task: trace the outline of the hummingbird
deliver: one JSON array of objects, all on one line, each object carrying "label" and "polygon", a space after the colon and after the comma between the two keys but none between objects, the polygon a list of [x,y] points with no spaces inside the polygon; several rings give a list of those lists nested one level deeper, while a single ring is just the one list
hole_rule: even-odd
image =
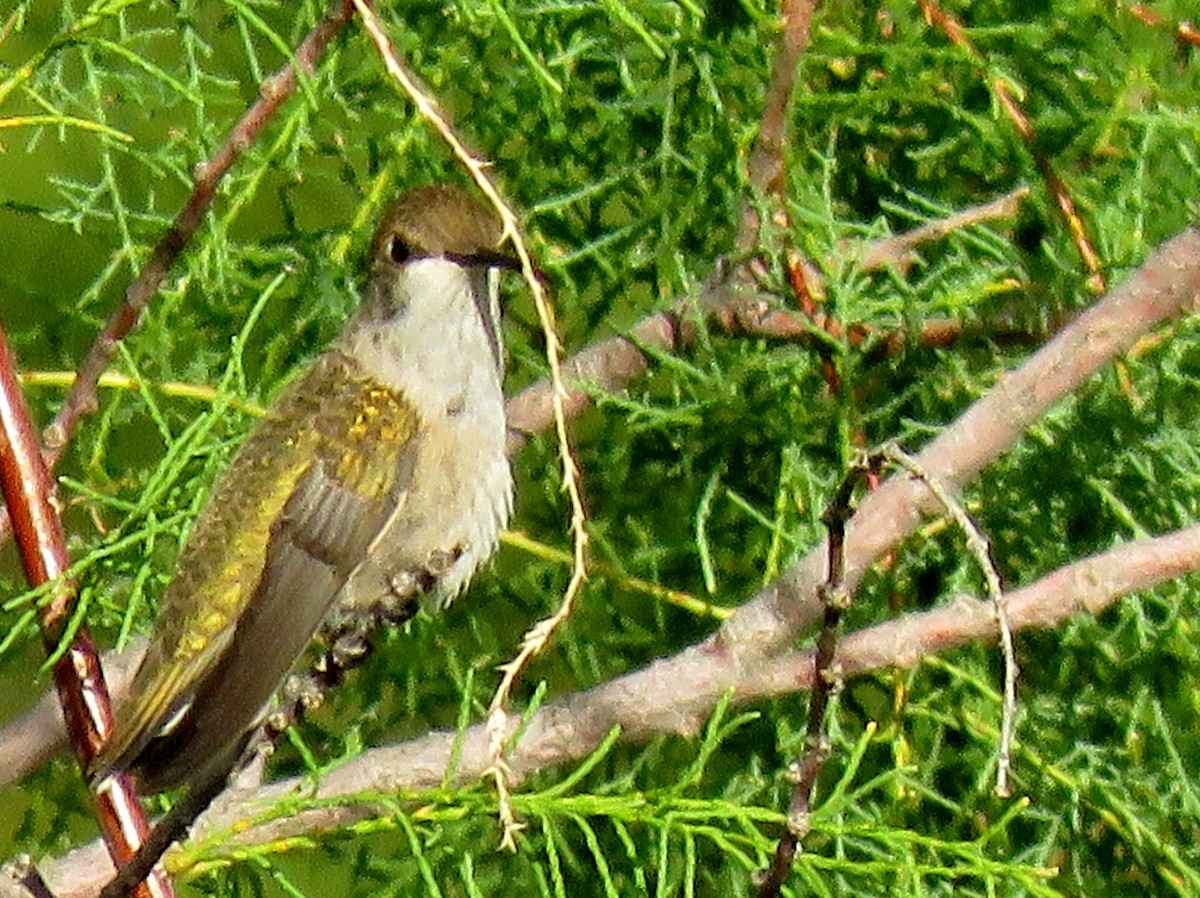
[{"label": "hummingbird", "polygon": [[93,785],[118,771],[129,773],[144,794],[226,777],[270,712],[272,697],[315,636],[363,615],[395,620],[409,615],[423,596],[444,605],[461,592],[479,566],[492,555],[513,506],[501,380],[504,366],[498,293],[499,268],[512,266],[498,251],[503,231],[495,215],[457,188],[433,185],[404,193],[385,213],[371,243],[370,276],[356,311],[332,345],[285,388],[239,449],[192,528],[164,596],[148,648],[108,741],[88,769]]}]

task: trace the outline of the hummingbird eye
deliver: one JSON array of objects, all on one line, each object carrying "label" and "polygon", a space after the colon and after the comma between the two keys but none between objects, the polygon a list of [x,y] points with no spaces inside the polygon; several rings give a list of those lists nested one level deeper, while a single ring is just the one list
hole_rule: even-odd
[{"label": "hummingbird eye", "polygon": [[398,235],[393,235],[389,242],[389,255],[394,263],[401,264],[407,261],[411,255],[411,249],[408,243]]}]

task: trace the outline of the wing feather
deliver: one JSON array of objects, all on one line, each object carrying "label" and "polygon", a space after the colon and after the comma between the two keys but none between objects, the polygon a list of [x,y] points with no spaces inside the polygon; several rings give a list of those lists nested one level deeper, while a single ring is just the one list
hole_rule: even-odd
[{"label": "wing feather", "polygon": [[242,446],[195,525],[163,601],[159,623],[112,738],[91,768],[98,778],[113,769],[136,769],[146,788],[164,789],[188,778],[195,767],[208,762],[250,728],[292,664],[311,639],[341,587],[362,560],[404,493],[410,477],[418,429],[415,415],[403,396],[368,379],[347,356],[330,351],[288,388]]}]

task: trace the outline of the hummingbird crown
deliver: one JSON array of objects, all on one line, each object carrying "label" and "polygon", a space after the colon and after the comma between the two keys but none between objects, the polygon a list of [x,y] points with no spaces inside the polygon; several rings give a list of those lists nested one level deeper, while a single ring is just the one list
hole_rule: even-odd
[{"label": "hummingbird crown", "polygon": [[440,184],[410,190],[388,208],[376,232],[372,244],[372,257],[376,266],[402,264],[412,259],[435,256],[446,256],[459,261],[492,261],[503,234],[500,222],[492,212],[458,189]]}]

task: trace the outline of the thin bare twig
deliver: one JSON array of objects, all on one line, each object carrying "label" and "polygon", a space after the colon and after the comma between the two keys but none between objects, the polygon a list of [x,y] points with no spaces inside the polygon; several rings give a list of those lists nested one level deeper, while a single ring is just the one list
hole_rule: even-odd
[{"label": "thin bare twig", "polygon": [[895,444],[888,444],[879,452],[880,457],[908,472],[923,483],[947,511],[965,536],[968,549],[974,556],[984,576],[987,595],[993,606],[1000,635],[1005,668],[1001,736],[998,754],[996,793],[1000,798],[1011,797],[1011,788],[1009,780],[1011,765],[1011,749],[1015,733],[1016,703],[1016,683],[1019,673],[1011,625],[1009,621],[1000,577],[991,554],[989,541],[961,503],[945,485],[929,474],[917,460]]},{"label": "thin bare twig", "polygon": [[1014,217],[1019,211],[1021,205],[1031,192],[1027,186],[1022,185],[995,199],[968,208],[894,236],[870,242],[856,249],[844,243],[840,246],[865,271],[893,268],[904,274],[919,260],[915,249],[922,244],[944,239],[949,235],[984,223]]},{"label": "thin bare twig", "polygon": [[[783,0],[781,7],[782,28],[780,45],[773,61],[758,133],[747,164],[748,177],[753,189],[772,196],[782,212],[783,193],[786,181],[785,155],[787,111],[793,97],[800,60],[808,43],[810,26],[817,0]],[[760,224],[753,204],[745,205],[735,246],[744,250],[753,246],[757,238]]]},{"label": "thin bare twig", "polygon": [[987,592],[997,618],[1004,651],[1006,676],[996,792],[1003,797],[1010,796],[1009,775],[1016,708],[1015,689],[1018,668],[999,575],[992,559],[987,539],[954,495],[945,486],[926,472],[917,460],[894,444],[889,444],[857,461],[849,470],[823,518],[828,530],[828,577],[818,590],[823,610],[823,624],[818,637],[804,756],[789,768],[794,787],[786,819],[787,827],[779,841],[771,864],[758,878],[759,898],[777,898],[810,827],[811,797],[818,776],[831,751],[825,731],[825,716],[830,697],[844,685],[844,670],[833,660],[837,649],[837,629],[843,610],[848,607],[852,596],[845,588],[846,525],[853,513],[852,500],[857,486],[862,482],[875,483],[884,465],[890,463],[920,480],[951,516],[966,537],[967,544],[984,574]]},{"label": "thin bare twig", "polygon": [[851,466],[822,517],[828,531],[828,577],[819,589],[823,610],[823,621],[814,656],[813,677],[803,757],[789,766],[789,777],[794,786],[787,813],[785,830],[778,842],[771,864],[756,877],[759,898],[777,898],[792,868],[804,837],[810,829],[811,799],[818,775],[831,752],[831,745],[825,730],[826,714],[831,697],[844,687],[845,680],[840,665],[835,662],[839,625],[844,611],[849,607],[852,594],[845,589],[845,547],[847,523],[853,518],[853,499],[859,484],[876,480],[884,458],[880,455],[866,456]]},{"label": "thin bare twig", "polygon": [[[780,14],[782,27],[780,44],[773,61],[758,133],[747,164],[747,174],[752,190],[763,195],[771,209],[772,224],[781,229],[791,226],[786,204],[786,136],[787,112],[795,92],[800,60],[808,44],[810,27],[818,0],[782,0]],[[814,319],[818,313],[815,295],[821,292],[819,273],[803,259],[798,250],[789,249],[786,255],[786,266],[801,314]],[[749,250],[759,241],[762,224],[756,204],[746,201],[734,245],[741,251]],[[826,341],[815,341],[813,348],[820,357],[823,371],[831,393],[836,393],[841,382],[832,348]],[[837,327],[837,323],[826,315],[822,327]],[[749,271],[740,272],[739,280],[750,283]]]},{"label": "thin bare twig", "polygon": [[578,470],[569,441],[566,410],[569,399],[560,361],[562,350],[554,318],[553,308],[546,296],[521,233],[519,220],[486,171],[486,165],[466,147],[432,98],[421,90],[398,58],[383,27],[366,0],[352,0],[387,69],[424,118],[444,140],[501,217],[505,236],[509,239],[520,261],[523,278],[532,296],[546,343],[545,352],[550,374],[552,415],[560,453],[563,489],[567,493],[571,511],[569,528],[574,546],[571,576],[556,613],[529,630],[517,655],[502,667],[503,676],[490,705],[491,731],[496,737],[492,775],[496,782],[503,828],[502,847],[515,850],[515,836],[520,828],[508,799],[507,769],[504,763],[505,741],[500,735],[507,732],[505,708],[514,683],[530,659],[545,647],[556,630],[569,616],[587,575],[586,560],[588,538]]},{"label": "thin bare twig", "polygon": [[[85,769],[113,728],[112,709],[94,644],[85,627],[68,636],[76,598],[74,584],[60,579],[69,567],[62,523],[59,516],[54,484],[44,460],[16,375],[16,363],[4,332],[0,327],[0,484],[27,580],[34,587],[52,583],[49,601],[41,607],[41,629],[48,654],[59,655],[53,666],[55,682],[68,731],[81,764]],[[128,777],[114,777],[94,797],[94,805],[113,861],[119,865],[134,855],[149,829]],[[170,882],[160,869],[134,892],[141,898],[174,895]],[[65,650],[59,643],[69,638]]]}]

